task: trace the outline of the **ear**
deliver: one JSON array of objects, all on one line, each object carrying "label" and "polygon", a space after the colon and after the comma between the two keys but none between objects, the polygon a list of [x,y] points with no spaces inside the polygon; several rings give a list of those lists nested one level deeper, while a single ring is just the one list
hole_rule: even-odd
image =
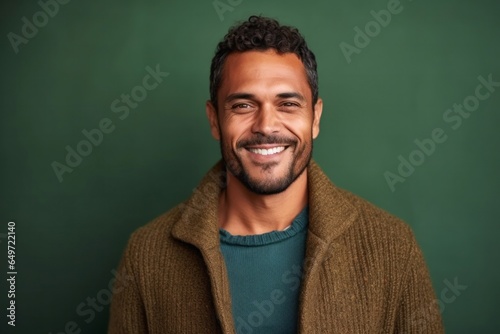
[{"label": "ear", "polygon": [[313,117],[312,135],[313,139],[316,139],[319,134],[320,128],[320,121],[322,113],[323,107],[323,102],[321,98],[318,98],[318,99],[314,107]]},{"label": "ear", "polygon": [[207,100],[206,105],[206,112],[207,118],[208,118],[212,136],[217,140],[220,140],[220,135],[218,118],[216,109],[210,100]]}]

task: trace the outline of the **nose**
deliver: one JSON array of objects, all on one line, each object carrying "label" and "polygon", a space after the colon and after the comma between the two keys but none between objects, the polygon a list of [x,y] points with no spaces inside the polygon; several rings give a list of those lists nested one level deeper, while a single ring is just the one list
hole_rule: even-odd
[{"label": "nose", "polygon": [[280,128],[280,124],[278,112],[272,105],[263,104],[255,114],[255,119],[251,129],[253,133],[259,133],[263,135],[268,135],[279,132]]}]

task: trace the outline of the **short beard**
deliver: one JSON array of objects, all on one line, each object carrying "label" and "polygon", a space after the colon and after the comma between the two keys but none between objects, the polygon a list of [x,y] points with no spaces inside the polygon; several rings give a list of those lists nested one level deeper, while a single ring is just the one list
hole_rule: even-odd
[{"label": "short beard", "polygon": [[[227,169],[248,189],[254,193],[261,195],[271,195],[280,193],[286,190],[306,169],[312,157],[313,145],[313,140],[311,137],[310,148],[305,145],[301,148],[299,152],[296,152],[284,177],[277,180],[261,182],[251,178],[249,174],[245,169],[241,160],[233,151],[232,146],[225,143],[221,133],[220,147],[223,160]],[[249,142],[247,141],[238,144],[237,147],[243,147],[252,144],[274,143],[290,145],[287,149],[291,149],[297,145],[297,142],[291,142],[281,138],[271,137],[266,137]],[[273,167],[272,163],[267,165],[262,165],[263,172],[269,170]],[[297,172],[294,172],[297,165],[302,162]],[[307,155],[303,158],[300,157],[305,154]]]}]

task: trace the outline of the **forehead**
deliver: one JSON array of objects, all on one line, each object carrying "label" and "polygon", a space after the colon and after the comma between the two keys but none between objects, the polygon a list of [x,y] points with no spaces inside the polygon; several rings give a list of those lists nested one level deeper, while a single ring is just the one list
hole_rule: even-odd
[{"label": "forehead", "polygon": [[252,92],[250,93],[266,92],[270,93],[279,90],[294,90],[302,92],[304,96],[310,96],[310,90],[308,84],[305,68],[302,62],[296,54],[292,53],[279,54],[274,50],[270,49],[265,51],[250,51],[231,53],[227,58],[223,68],[221,85],[219,93],[223,95],[227,95],[239,91]]}]

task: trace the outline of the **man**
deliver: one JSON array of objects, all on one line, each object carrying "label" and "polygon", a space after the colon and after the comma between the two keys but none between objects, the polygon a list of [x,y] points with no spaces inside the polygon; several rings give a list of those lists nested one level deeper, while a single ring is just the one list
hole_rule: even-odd
[{"label": "man", "polygon": [[188,200],[132,234],[119,268],[126,280],[116,281],[108,333],[443,333],[440,315],[425,262],[409,227],[403,222],[350,193],[335,187],[311,158],[313,141],[318,136],[323,104],[318,95],[318,81],[315,58],[296,28],[283,26],[269,18],[252,16],[245,22],[232,28],[218,46],[212,62],[210,80],[210,100],[205,104],[212,135],[220,142],[222,160],[211,169]]}]

